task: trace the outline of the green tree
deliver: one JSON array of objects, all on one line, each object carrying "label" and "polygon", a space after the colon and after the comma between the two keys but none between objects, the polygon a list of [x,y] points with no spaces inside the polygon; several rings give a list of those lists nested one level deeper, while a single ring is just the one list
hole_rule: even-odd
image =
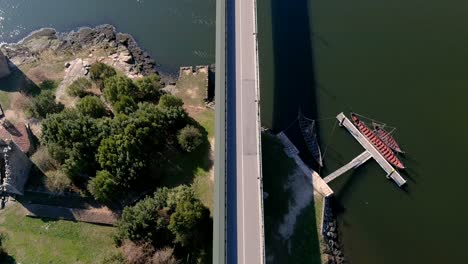
[{"label": "green tree", "polygon": [[151,74],[153,75],[146,76],[140,79],[136,80],[136,82],[135,83],[138,89],[138,97],[137,95],[138,100],[143,101],[157,101],[160,95],[160,90],[162,87],[159,76],[155,74]]},{"label": "green tree", "polygon": [[55,96],[53,92],[48,90],[41,92],[38,96],[34,97],[30,104],[26,110],[29,115],[33,117],[40,118],[45,118],[49,114],[58,113],[64,109],[64,105],[60,103],[55,103]]},{"label": "green tree", "polygon": [[104,95],[107,100],[113,104],[119,100],[121,96],[128,96],[132,98],[138,98],[138,89],[131,79],[125,76],[116,75],[109,78],[104,81]]},{"label": "green tree", "polygon": [[119,245],[123,240],[128,239],[134,241],[146,241],[152,243],[157,249],[165,246],[171,244],[174,239],[173,235],[167,227],[170,221],[170,211],[165,202],[169,190],[166,188],[162,188],[156,193],[154,197],[147,197],[132,207],[126,207],[123,212],[122,216],[118,222],[117,227],[116,241]]},{"label": "green tree", "polygon": [[92,83],[87,79],[82,77],[83,78],[79,78],[72,83],[67,89],[67,93],[71,96],[82,97],[86,96],[88,93],[88,91],[86,91],[92,87]]},{"label": "green tree", "polygon": [[118,231],[116,237],[117,242],[127,239],[134,241],[144,241],[152,243],[157,248],[179,244],[185,248],[193,250],[199,248],[206,240],[206,236],[210,229],[209,212],[196,197],[192,189],[187,186],[183,185],[172,189],[161,188],[155,193],[153,197],[148,197],[141,201],[132,207],[126,207],[117,225]]},{"label": "green tree", "polygon": [[88,184],[88,189],[95,199],[102,202],[108,202],[114,200],[118,194],[119,186],[112,175],[108,171],[104,170],[105,171],[97,171],[96,177],[92,178]]},{"label": "green tree", "polygon": [[187,186],[180,186],[172,190],[172,194],[177,197],[176,201],[175,210],[171,215],[170,222],[168,226],[169,230],[176,236],[174,242],[181,244],[184,247],[193,249],[201,247],[205,241],[205,233],[207,225],[209,225],[209,211],[195,196],[193,190]]},{"label": "green tree", "polygon": [[85,115],[86,115],[90,116],[94,118],[99,118],[104,116],[108,113],[104,104],[98,97],[94,96],[86,96],[79,101],[76,106],[79,112]]},{"label": "green tree", "polygon": [[158,105],[162,108],[183,107],[182,106],[184,105],[183,100],[173,95],[167,94],[163,94],[165,95],[162,95],[159,101]]},{"label": "green tree", "polygon": [[137,105],[133,99],[131,97],[127,96],[121,96],[119,100],[113,106],[114,111],[117,113],[129,114],[133,112],[137,109]]},{"label": "green tree", "polygon": [[102,138],[108,135],[109,128],[106,126],[110,125],[103,120],[95,119],[82,114],[75,110],[68,109],[60,113],[50,115],[42,122],[42,142],[47,146],[50,153],[53,157],[64,164],[64,171],[72,178],[83,175],[94,175],[97,166],[95,159],[96,152]]},{"label": "green tree", "polygon": [[90,70],[90,78],[102,89],[104,86],[104,81],[109,78],[116,75],[117,74],[114,68],[111,67],[105,64],[100,62],[95,62],[97,63],[92,64]]},{"label": "green tree", "polygon": [[199,129],[193,126],[189,125],[179,131],[178,136],[177,135],[178,142],[182,149],[187,152],[191,152],[201,145],[203,141],[203,136]]}]

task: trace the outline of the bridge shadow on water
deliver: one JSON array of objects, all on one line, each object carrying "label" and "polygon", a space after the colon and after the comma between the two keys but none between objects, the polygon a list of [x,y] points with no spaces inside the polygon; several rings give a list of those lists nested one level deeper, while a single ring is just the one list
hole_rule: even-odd
[{"label": "bridge shadow on water", "polygon": [[[270,93],[268,100],[272,100],[272,115],[271,128],[276,133],[287,128],[297,116],[299,108],[308,118],[317,119],[318,115],[316,89],[312,35],[312,27],[309,4],[309,0],[288,1],[272,0],[271,5],[271,15],[272,39],[267,41],[272,41],[273,51],[273,74],[271,78],[272,87],[262,87]],[[312,202],[298,214],[294,228],[294,232],[288,241],[284,241],[279,234],[279,226],[284,220],[284,215],[288,212],[287,208],[291,209],[292,194],[284,190],[285,185],[288,185],[288,174],[277,170],[271,174],[272,178],[268,178],[268,171],[278,165],[272,164],[275,157],[266,158],[269,154],[263,152],[264,173],[264,190],[271,195],[265,201],[265,216],[266,254],[268,263],[321,263],[319,236],[317,227],[314,203]],[[296,122],[286,133],[298,148],[302,154],[308,153]],[[311,157],[304,154],[303,158],[307,162],[311,162]]]}]

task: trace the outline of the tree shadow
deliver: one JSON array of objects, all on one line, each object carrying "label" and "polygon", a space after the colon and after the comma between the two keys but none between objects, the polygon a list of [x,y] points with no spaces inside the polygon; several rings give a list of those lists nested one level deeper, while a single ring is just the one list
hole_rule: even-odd
[{"label": "tree shadow", "polygon": [[[11,74],[1,79],[0,80],[0,91],[12,93],[15,92],[19,92],[34,96],[38,95],[41,91],[41,88],[32,81],[29,77],[25,75],[23,71],[15,65],[7,58],[8,64],[10,68]],[[51,81],[45,84],[53,82]]]},{"label": "tree shadow", "polygon": [[13,256],[8,255],[7,253],[2,253],[4,254],[0,254],[0,263],[5,264],[15,264],[17,263],[15,259],[14,260]]},{"label": "tree shadow", "polygon": [[195,120],[191,118],[190,119],[188,124],[197,128],[201,131],[203,140],[200,146],[191,152],[185,152],[176,147],[169,149],[165,158],[167,160],[162,167],[150,169],[161,177],[157,184],[158,186],[173,187],[183,184],[192,184],[197,174],[206,173],[214,166],[211,156],[211,146],[208,137],[208,131]]}]

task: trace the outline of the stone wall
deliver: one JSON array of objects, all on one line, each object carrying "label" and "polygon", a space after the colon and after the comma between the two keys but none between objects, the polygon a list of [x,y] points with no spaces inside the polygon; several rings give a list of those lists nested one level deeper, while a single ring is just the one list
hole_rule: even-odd
[{"label": "stone wall", "polygon": [[4,155],[5,165],[5,179],[1,187],[8,193],[23,195],[24,191],[24,187],[27,181],[29,174],[31,166],[31,162],[27,156],[23,153],[15,143],[11,142],[8,145],[2,148],[2,154]]},{"label": "stone wall", "polygon": [[0,50],[0,78],[2,78],[7,76],[11,73],[10,72],[6,58],[2,52]]},{"label": "stone wall", "polygon": [[333,197],[324,197],[323,206],[323,213],[322,217],[321,230],[326,249],[324,253],[327,257],[327,264],[343,264],[348,263],[343,253],[341,241],[339,237],[339,232],[336,219],[336,216],[333,210]]}]

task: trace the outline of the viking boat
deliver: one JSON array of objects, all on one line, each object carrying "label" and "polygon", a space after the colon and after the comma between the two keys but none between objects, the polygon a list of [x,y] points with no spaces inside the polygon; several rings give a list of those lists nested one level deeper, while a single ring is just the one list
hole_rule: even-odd
[{"label": "viking boat", "polygon": [[379,137],[375,135],[373,131],[370,129],[361,121],[359,119],[354,113],[350,113],[353,121],[356,126],[361,132],[372,144],[387,161],[391,164],[397,168],[401,169],[405,168],[403,164],[396,156],[393,152]]},{"label": "viking boat", "polygon": [[321,167],[323,167],[323,161],[321,152],[320,147],[318,141],[316,130],[316,124],[315,120],[311,120],[307,118],[303,115],[301,111],[299,111],[299,115],[298,119],[301,132],[308,148],[314,159],[319,165]]},{"label": "viking boat", "polygon": [[378,137],[390,148],[396,152],[400,153],[404,153],[404,151],[402,151],[398,144],[391,134],[384,129],[380,124],[374,122],[372,123],[373,127],[373,130],[374,134]]}]

